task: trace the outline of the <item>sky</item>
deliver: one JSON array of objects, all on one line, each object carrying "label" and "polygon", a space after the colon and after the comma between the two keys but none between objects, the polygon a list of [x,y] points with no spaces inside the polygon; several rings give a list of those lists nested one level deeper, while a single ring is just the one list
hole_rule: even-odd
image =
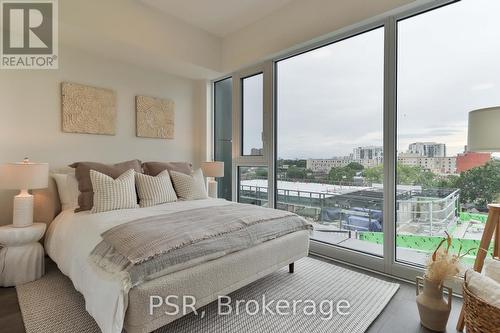
[{"label": "sky", "polygon": [[[462,152],[467,140],[467,120],[468,112],[475,109],[500,105],[500,20],[496,20],[500,7],[500,0],[463,0],[459,2],[398,22],[398,152],[405,151],[410,143],[420,141],[433,141],[446,143],[448,156]],[[277,63],[278,142],[278,158],[327,158],[348,155],[355,146],[382,145],[383,109],[383,88],[384,36],[383,27]],[[262,146],[259,134],[244,139],[244,145],[248,147]]]},{"label": "sky", "polygon": [[262,103],[263,99],[263,74],[257,74],[243,79],[243,124],[245,125],[243,128],[243,138],[244,146],[243,155],[251,155],[251,148],[263,149],[262,137],[261,134],[263,130],[263,107]]}]

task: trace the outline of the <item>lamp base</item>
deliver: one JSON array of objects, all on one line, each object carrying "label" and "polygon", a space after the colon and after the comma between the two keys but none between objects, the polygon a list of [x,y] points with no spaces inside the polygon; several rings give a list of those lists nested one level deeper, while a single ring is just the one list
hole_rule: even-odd
[{"label": "lamp base", "polygon": [[22,227],[31,226],[33,223],[33,215],[34,197],[26,190],[22,190],[18,195],[14,197],[13,220],[13,227]]},{"label": "lamp base", "polygon": [[210,179],[207,181],[208,185],[208,193],[209,197],[214,198],[218,198],[218,194],[217,181],[212,179]]}]

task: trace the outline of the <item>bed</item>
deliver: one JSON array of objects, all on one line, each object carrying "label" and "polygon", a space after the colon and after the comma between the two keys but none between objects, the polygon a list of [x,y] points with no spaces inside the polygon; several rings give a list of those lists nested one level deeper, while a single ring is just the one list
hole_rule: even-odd
[{"label": "bed", "polygon": [[75,213],[71,210],[61,210],[55,184],[52,180],[48,189],[35,192],[35,219],[49,224],[45,239],[46,252],[57,265],[61,272],[70,278],[75,288],[84,296],[87,310],[93,317],[103,332],[121,332],[123,327],[128,333],[143,332],[150,332],[167,324],[186,314],[169,315],[162,311],[150,312],[150,296],[164,297],[175,295],[180,297],[170,301],[181,305],[183,294],[196,298],[196,309],[217,299],[219,295],[225,295],[257,280],[262,277],[288,265],[293,269],[293,263],[308,254],[309,246],[309,231],[305,230],[295,231],[279,237],[236,252],[185,267],[181,265],[167,274],[161,274],[135,285],[125,292],[119,279],[105,271],[96,269],[89,259],[89,253],[102,241],[101,234],[114,226],[145,217],[192,209],[225,205],[227,201],[218,199],[207,199],[163,204],[154,207],[120,210],[95,214],[87,212]]}]

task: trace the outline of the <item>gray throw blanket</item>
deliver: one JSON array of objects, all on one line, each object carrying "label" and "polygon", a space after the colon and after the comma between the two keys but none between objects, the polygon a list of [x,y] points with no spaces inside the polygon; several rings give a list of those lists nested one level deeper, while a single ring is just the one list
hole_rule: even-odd
[{"label": "gray throw blanket", "polygon": [[91,254],[91,261],[108,272],[124,274],[130,287],[151,279],[241,250],[295,231],[313,229],[307,221],[293,213],[250,205],[228,203],[227,205],[199,208],[144,218],[125,223],[112,228],[102,234],[103,241],[97,245]]}]

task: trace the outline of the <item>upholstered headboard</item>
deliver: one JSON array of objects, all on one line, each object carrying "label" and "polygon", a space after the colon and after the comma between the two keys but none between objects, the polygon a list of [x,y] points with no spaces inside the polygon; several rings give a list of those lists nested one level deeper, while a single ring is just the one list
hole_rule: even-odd
[{"label": "upholstered headboard", "polygon": [[53,178],[54,177],[49,177],[49,183],[48,188],[39,190],[33,190],[34,200],[34,222],[46,223],[48,226],[61,211],[61,206],[56,183]]}]

